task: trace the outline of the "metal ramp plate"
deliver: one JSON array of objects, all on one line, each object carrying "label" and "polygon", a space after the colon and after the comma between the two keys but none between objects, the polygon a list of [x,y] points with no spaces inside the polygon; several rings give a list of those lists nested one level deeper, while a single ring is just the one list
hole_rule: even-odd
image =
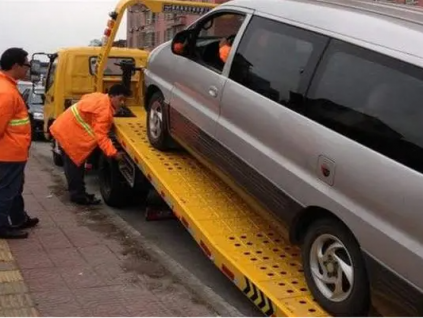
[{"label": "metal ramp plate", "polygon": [[133,108],[137,118],[116,118],[115,122],[117,138],[174,212],[175,216],[181,221],[212,262],[267,316],[329,316],[313,299],[306,285],[302,270],[299,249],[288,244],[279,233],[276,220],[264,218],[251,209],[236,193],[187,153],[163,153],[151,147],[146,136],[145,112],[141,109]]}]

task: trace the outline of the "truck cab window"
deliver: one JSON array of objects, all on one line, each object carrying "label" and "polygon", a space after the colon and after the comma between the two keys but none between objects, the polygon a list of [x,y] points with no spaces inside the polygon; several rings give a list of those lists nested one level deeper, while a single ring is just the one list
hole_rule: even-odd
[{"label": "truck cab window", "polygon": [[196,28],[198,34],[195,40],[195,52],[194,52],[196,61],[218,71],[222,71],[234,39],[246,17],[242,14],[234,13],[218,13],[199,23]]}]

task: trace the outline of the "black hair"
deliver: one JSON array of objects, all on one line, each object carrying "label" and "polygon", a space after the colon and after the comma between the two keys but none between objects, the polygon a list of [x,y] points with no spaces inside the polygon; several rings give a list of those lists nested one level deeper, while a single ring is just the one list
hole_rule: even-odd
[{"label": "black hair", "polygon": [[0,59],[0,68],[5,71],[8,71],[12,69],[12,67],[16,64],[20,65],[24,65],[26,61],[27,55],[28,57],[28,52],[27,52],[21,48],[9,48],[3,53]]},{"label": "black hair", "polygon": [[114,96],[124,95],[124,96],[128,97],[131,95],[131,91],[125,86],[121,84],[113,84],[108,90],[108,95],[113,97]]}]

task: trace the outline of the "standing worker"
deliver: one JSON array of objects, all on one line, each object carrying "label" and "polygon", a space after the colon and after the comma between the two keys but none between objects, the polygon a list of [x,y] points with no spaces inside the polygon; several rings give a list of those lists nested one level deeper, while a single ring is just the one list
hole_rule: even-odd
[{"label": "standing worker", "polygon": [[85,205],[99,204],[100,200],[93,195],[86,193],[84,178],[84,163],[97,146],[101,149],[106,156],[120,160],[121,155],[114,146],[108,135],[113,123],[113,116],[125,102],[125,100],[130,94],[129,90],[122,84],[116,84],[111,86],[107,94],[97,92],[85,95],[75,104],[70,107],[56,119],[50,128],[51,133],[58,143],[62,151],[65,174],[67,181],[71,201],[78,204]]},{"label": "standing worker", "polygon": [[10,48],[3,53],[0,59],[0,175],[0,238],[5,238],[12,239],[28,237],[28,233],[22,230],[28,228],[33,227],[39,223],[38,218],[30,218],[24,210],[24,200],[22,195],[24,180],[24,171],[28,158],[31,141],[31,127],[27,108],[17,87],[17,81],[26,79],[30,66],[28,59],[28,53],[22,49],[18,48]]}]

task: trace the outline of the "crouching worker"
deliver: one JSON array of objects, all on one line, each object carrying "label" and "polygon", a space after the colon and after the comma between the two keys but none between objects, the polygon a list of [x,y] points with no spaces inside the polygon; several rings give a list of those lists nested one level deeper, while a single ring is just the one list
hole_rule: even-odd
[{"label": "crouching worker", "polygon": [[114,146],[108,134],[113,124],[113,116],[125,102],[125,100],[130,94],[129,90],[124,86],[120,84],[116,84],[109,88],[108,94],[98,93],[93,93],[85,95],[78,102],[70,107],[57,118],[50,128],[50,132],[57,142],[62,150],[65,174],[67,181],[71,201],[78,204],[85,205],[99,204],[101,202],[94,195],[86,193],[84,178],[84,164],[86,160],[95,149],[98,146],[106,156],[120,160],[121,155]]}]

